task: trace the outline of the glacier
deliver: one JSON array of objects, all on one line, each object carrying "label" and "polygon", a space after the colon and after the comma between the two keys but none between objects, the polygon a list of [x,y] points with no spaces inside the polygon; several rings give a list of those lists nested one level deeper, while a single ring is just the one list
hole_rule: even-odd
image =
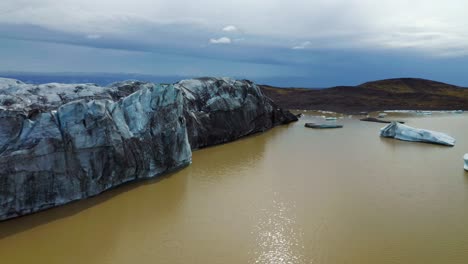
[{"label": "glacier", "polygon": [[203,78],[186,80],[173,84],[158,84],[136,81],[119,82],[104,87],[93,84],[67,84],[53,83],[37,85],[27,84],[17,80],[0,78],[0,220],[16,217],[97,195],[107,190],[128,182],[153,178],[187,166],[191,163],[192,150],[227,142],[297,120],[295,115],[279,107],[261,92],[258,86],[251,81],[226,78]]}]

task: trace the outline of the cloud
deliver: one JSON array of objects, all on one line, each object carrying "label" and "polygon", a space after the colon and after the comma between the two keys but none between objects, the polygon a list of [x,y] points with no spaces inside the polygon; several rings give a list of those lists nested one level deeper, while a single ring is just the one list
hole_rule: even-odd
[{"label": "cloud", "polygon": [[212,44],[231,44],[232,42],[230,38],[226,37],[220,37],[222,38],[214,39],[213,38],[208,41]]},{"label": "cloud", "polygon": [[90,34],[85,36],[87,37],[85,38],[93,40],[98,39],[102,38],[101,37],[101,35],[97,34]]},{"label": "cloud", "polygon": [[[262,0],[239,0],[235,1],[201,0],[194,4],[187,0],[174,1],[166,0],[135,0],[131,1],[97,0],[1,0],[0,5],[0,24],[7,25],[17,24],[32,25],[70,34],[86,35],[90,32],[119,40],[138,42],[142,39],[152,38],[156,41],[164,38],[166,42],[179,43],[187,31],[179,30],[183,26],[200,29],[210,33],[200,38],[193,36],[185,39],[185,43],[198,41],[198,45],[205,43],[207,38],[221,29],[225,32],[234,32],[245,28],[249,41],[249,45],[256,45],[260,50],[266,45],[276,45],[289,49],[291,45],[290,39],[309,39],[317,48],[332,49],[351,49],[412,50],[436,55],[451,53],[456,48],[458,55],[468,51],[468,20],[466,16],[468,0],[450,0],[442,1],[434,0],[418,1],[396,0],[381,0],[377,5],[375,0],[290,0],[286,5],[280,1]],[[152,29],[163,25],[169,28],[163,34],[148,34]]]},{"label": "cloud", "polygon": [[310,41],[307,41],[303,42],[298,45],[292,47],[292,49],[297,50],[305,49],[311,45],[311,42]]},{"label": "cloud", "polygon": [[234,32],[238,31],[237,27],[236,27],[232,25],[229,25],[227,26],[222,29],[222,31],[229,32]]}]

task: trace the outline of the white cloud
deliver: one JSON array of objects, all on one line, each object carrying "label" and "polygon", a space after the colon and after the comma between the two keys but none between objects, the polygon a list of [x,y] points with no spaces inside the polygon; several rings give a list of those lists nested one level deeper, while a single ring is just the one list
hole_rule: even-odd
[{"label": "white cloud", "polygon": [[101,37],[101,35],[97,34],[90,34],[85,36],[87,37],[85,38],[94,40],[96,39],[100,39]]},{"label": "white cloud", "polygon": [[[156,25],[192,25],[215,34],[221,28],[225,32],[232,32],[241,28],[246,30],[251,44],[257,39],[269,38],[286,47],[290,47],[290,39],[308,39],[314,43],[314,47],[321,48],[337,47],[341,48],[404,49],[409,48],[434,54],[442,54],[451,53],[456,47],[458,55],[468,50],[468,20],[466,16],[468,0],[419,0],[415,1],[401,0],[360,0],[291,0],[286,3],[279,0],[239,0],[235,1],[207,0],[192,1],[188,0],[135,0],[131,1],[97,0],[1,0],[0,5],[0,24],[23,24],[34,25],[69,33],[87,34],[91,32],[101,35],[115,34],[132,41],[139,41],[135,34],[144,35]],[[151,38],[162,38],[159,34]],[[242,12],[232,12],[238,9]]]},{"label": "white cloud", "polygon": [[211,39],[208,41],[212,44],[230,44],[232,42],[230,38],[226,37],[220,37],[222,38],[215,39]]},{"label": "white cloud", "polygon": [[236,32],[238,30],[237,27],[236,27],[232,25],[227,25],[229,26],[225,26],[222,30],[222,31],[229,32]]},{"label": "white cloud", "polygon": [[310,41],[307,41],[303,42],[298,45],[292,47],[292,49],[297,50],[305,49],[311,45],[311,42]]}]

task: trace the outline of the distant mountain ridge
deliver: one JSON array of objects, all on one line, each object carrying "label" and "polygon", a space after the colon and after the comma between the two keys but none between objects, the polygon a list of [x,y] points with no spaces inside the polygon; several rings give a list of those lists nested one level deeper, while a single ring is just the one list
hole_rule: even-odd
[{"label": "distant mountain ridge", "polygon": [[435,81],[415,78],[397,78],[368,82],[355,86],[341,86],[323,89],[285,88],[279,88],[266,85],[261,86],[265,94],[271,98],[282,107],[291,109],[323,110],[349,113],[353,112],[368,111],[391,110],[468,110],[468,89],[463,87],[458,86]]},{"label": "distant mountain ridge", "polygon": [[384,89],[388,91],[405,93],[414,92],[426,92],[424,93],[443,92],[448,90],[446,89],[462,88],[455,85],[429,80],[417,78],[399,78],[395,79],[389,79],[369,82],[359,85],[359,87],[367,88],[372,89]]}]

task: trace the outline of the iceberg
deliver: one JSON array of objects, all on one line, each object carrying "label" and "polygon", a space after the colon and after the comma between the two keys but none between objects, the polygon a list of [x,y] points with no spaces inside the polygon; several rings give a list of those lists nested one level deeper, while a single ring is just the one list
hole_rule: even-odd
[{"label": "iceberg", "polygon": [[430,111],[416,111],[416,114],[419,115],[426,115],[427,116],[432,115],[432,112]]},{"label": "iceberg", "polygon": [[380,135],[383,137],[388,137],[406,141],[421,142],[438,144],[450,146],[455,146],[455,139],[452,137],[444,133],[432,131],[424,129],[419,129],[415,128],[395,122],[393,122],[381,129]]},{"label": "iceberg", "polygon": [[343,125],[331,124],[319,124],[311,123],[307,123],[306,122],[305,127],[309,128],[322,129],[330,129],[339,128],[343,128]]},{"label": "iceberg", "polygon": [[467,172],[468,171],[468,153],[464,155],[464,168]]}]

